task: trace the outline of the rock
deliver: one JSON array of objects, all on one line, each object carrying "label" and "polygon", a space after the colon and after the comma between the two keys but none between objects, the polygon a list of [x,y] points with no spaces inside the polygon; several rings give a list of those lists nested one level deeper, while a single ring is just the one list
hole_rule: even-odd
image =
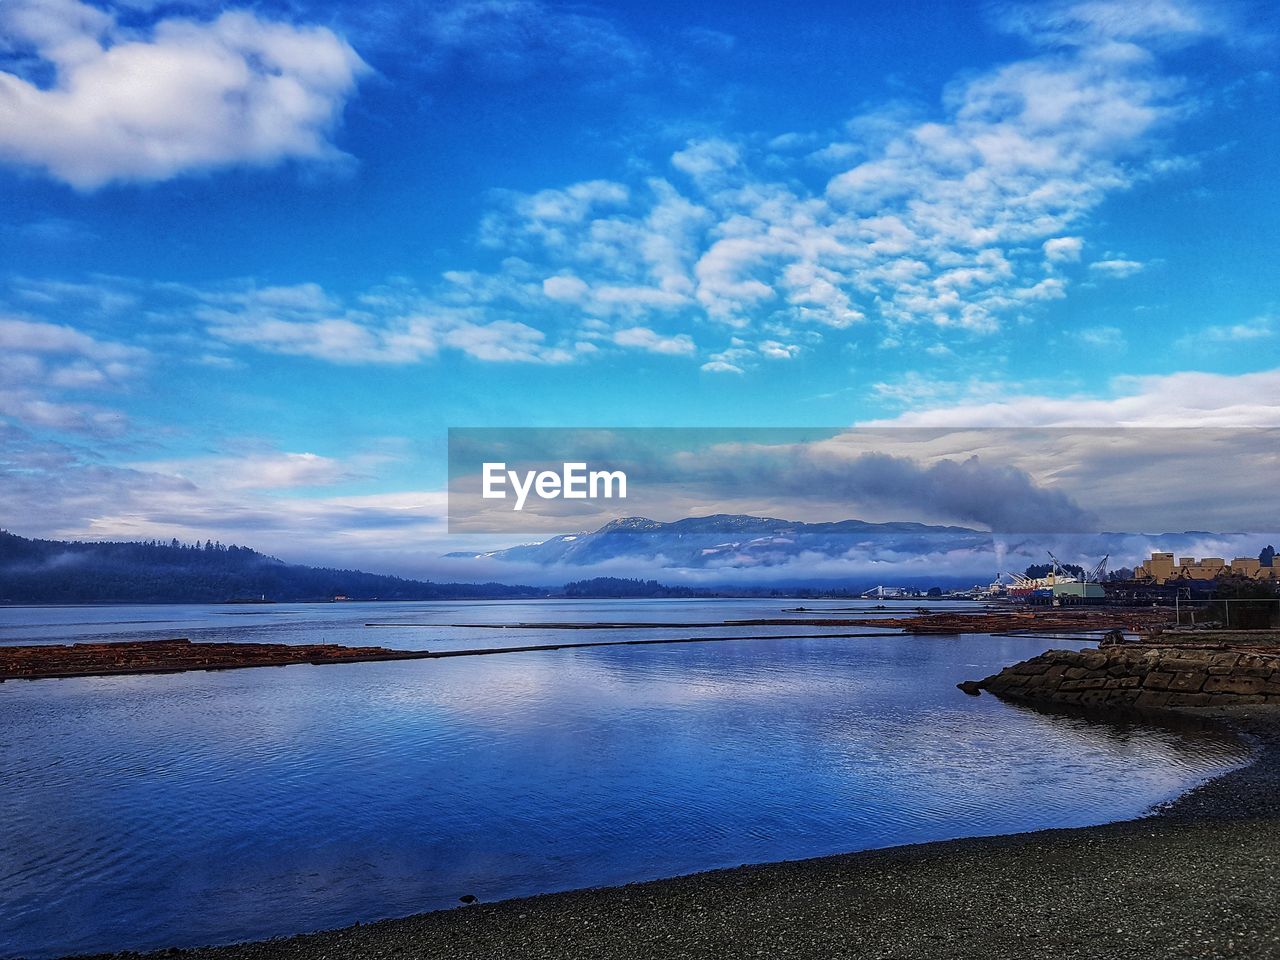
[{"label": "rock", "polygon": [[1177,673],[1169,684],[1169,689],[1176,692],[1191,693],[1200,691],[1209,677],[1206,673],[1195,670]]},{"label": "rock", "polygon": [[1215,699],[1213,695],[1202,693],[1174,693],[1170,695],[1169,706],[1175,707],[1182,706],[1193,707],[1210,705]]},{"label": "rock", "polygon": [[1112,644],[1095,650],[1077,651],[1053,650],[1005,668],[1000,673],[981,681],[969,681],[956,685],[967,694],[976,695],[983,690],[1010,700],[1116,708],[1161,709],[1269,703],[1280,700],[1280,658],[1273,654],[1234,651],[1220,647],[1172,646],[1145,648]]},{"label": "rock", "polygon": [[1210,676],[1204,684],[1203,689],[1205,693],[1221,693],[1243,695],[1254,695],[1266,693],[1267,682],[1258,677],[1250,676]]}]

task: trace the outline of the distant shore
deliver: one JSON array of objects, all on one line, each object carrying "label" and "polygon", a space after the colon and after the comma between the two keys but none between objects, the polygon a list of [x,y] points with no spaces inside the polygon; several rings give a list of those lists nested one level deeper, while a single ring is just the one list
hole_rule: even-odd
[{"label": "distant shore", "polygon": [[148,954],[202,960],[281,960],[407,958],[450,960],[659,960],[663,958],[977,958],[1258,958],[1280,956],[1280,711],[1257,706],[1216,713],[1255,748],[1253,762],[1192,791],[1145,818],[1102,826],[930,843],[814,859],[743,867],[613,888],[592,889],[484,904],[269,941]]},{"label": "distant shore", "polygon": [[1168,615],[1160,611],[1072,610],[927,613],[892,619],[869,614],[858,617],[772,617],[707,621],[609,622],[509,622],[440,624],[395,622],[364,622],[365,629],[393,630],[441,626],[485,632],[533,630],[591,632],[644,629],[674,633],[692,629],[825,628],[823,633],[672,636],[626,640],[594,639],[439,650],[406,650],[372,646],[351,647],[335,644],[294,644],[190,641],[187,637],[158,640],[119,640],[66,644],[0,644],[0,681],[166,673],[272,667],[468,657],[602,647],[826,638],[843,639],[911,634],[938,635],[991,632],[999,635],[1035,637],[1048,631],[1092,640],[1112,628],[1131,632],[1165,622]]}]

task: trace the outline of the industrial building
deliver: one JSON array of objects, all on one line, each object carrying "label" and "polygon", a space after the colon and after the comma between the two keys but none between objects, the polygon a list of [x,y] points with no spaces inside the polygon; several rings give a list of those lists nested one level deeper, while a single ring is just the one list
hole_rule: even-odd
[{"label": "industrial building", "polygon": [[1207,557],[1197,560],[1193,557],[1179,557],[1175,564],[1175,554],[1168,552],[1153,552],[1150,559],[1140,564],[1135,570],[1134,579],[1162,585],[1170,581],[1211,581],[1227,575],[1240,576],[1258,580],[1280,580],[1280,566],[1262,566],[1257,558],[1235,558],[1228,564],[1223,558]]},{"label": "industrial building", "polygon": [[[1106,565],[1109,558],[1104,556],[1093,568],[1079,577],[1068,574],[1050,550],[1049,554],[1052,564],[1050,572],[1044,577],[1034,578],[1015,573],[1002,574],[987,592],[992,595],[1003,595],[1014,601],[1036,604],[1051,603],[1055,605],[1077,604],[1104,601],[1106,594],[1102,581],[1105,577]],[[1000,580],[1006,575],[1014,581],[1006,586]]]},{"label": "industrial building", "polygon": [[1105,589],[1101,583],[1093,582],[1069,581],[1060,581],[1051,588],[1052,599],[1058,603],[1078,603],[1088,601],[1102,601],[1105,597]]}]

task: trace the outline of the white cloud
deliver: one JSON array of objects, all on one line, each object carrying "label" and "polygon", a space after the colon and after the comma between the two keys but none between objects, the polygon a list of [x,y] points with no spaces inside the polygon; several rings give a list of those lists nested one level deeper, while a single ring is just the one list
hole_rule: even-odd
[{"label": "white cloud", "polygon": [[311,283],[296,286],[216,291],[189,291],[196,301],[195,314],[213,337],[228,343],[245,345],[269,352],[315,358],[339,364],[410,364],[434,357],[449,348],[479,360],[496,362],[563,363],[573,359],[576,351],[546,343],[546,333],[527,324],[507,319],[487,319],[476,309],[441,304],[410,290],[389,288],[368,293],[353,304],[345,304]]},{"label": "white cloud", "polygon": [[1249,350],[1254,350],[1258,347],[1257,341],[1270,339],[1276,335],[1276,326],[1274,318],[1268,315],[1261,315],[1243,323],[1206,326],[1179,338],[1175,343],[1179,348],[1190,350],[1207,347],[1222,348],[1239,345]]},{"label": "white cloud", "polygon": [[[867,329],[866,342],[929,349],[933,329],[988,335],[1068,295],[1085,242],[1080,232],[1105,198],[1146,176],[1165,158],[1158,137],[1183,111],[1177,83],[1134,38],[1154,38],[1167,17],[1143,6],[1140,26],[1125,26],[1100,9],[1076,5],[1070,19],[1104,24],[1068,46],[956,80],[931,115],[894,105],[850,121],[853,143],[826,184],[813,189],[811,160],[746,141],[693,140],[672,155],[668,172],[633,185],[600,178],[531,193],[501,193],[479,226],[480,243],[504,258],[494,270],[448,271],[427,291],[377,290],[338,302],[307,286],[199,295],[198,317],[220,341],[343,363],[413,363],[452,349],[485,360],[561,363],[613,346],[693,353],[689,335],[665,332],[651,342],[630,331],[680,331],[709,322],[729,343],[698,335],[706,370],[737,371],[795,352],[795,341],[811,346],[838,331]],[[438,14],[460,31],[463,25],[523,23],[533,5],[487,2],[450,5]],[[1089,266],[1093,275],[1125,276],[1143,265],[1109,256]],[[214,24],[187,24],[186,30],[214,30]],[[90,28],[79,24],[70,34],[81,39]]]},{"label": "white cloud", "polygon": [[673,154],[671,158],[672,166],[701,184],[715,183],[739,165],[740,159],[740,148],[734,143],[721,139],[709,139],[690,142],[685,148]]},{"label": "white cloud", "polygon": [[1008,28],[1040,43],[1097,44],[1119,41],[1153,43],[1162,46],[1177,46],[1207,35],[1224,34],[1229,26],[1224,5],[1197,5],[1179,0],[1127,0],[1121,3],[1108,0],[1060,0],[1056,2],[1014,5],[1005,8],[1002,20]]},{"label": "white cloud", "polygon": [[0,417],[29,426],[71,431],[119,433],[126,422],[121,413],[81,399],[84,393],[127,389],[149,359],[147,350],[97,338],[71,327],[11,317],[0,317]]},{"label": "white cloud", "polygon": [[673,355],[692,355],[697,349],[692,339],[686,334],[667,336],[660,335],[650,329],[642,327],[634,327],[617,331],[613,337],[613,342],[621,346],[634,347],[654,353]]},{"label": "white cloud", "polygon": [[1008,394],[1011,390],[1010,384],[987,377],[972,376],[964,380],[931,378],[916,371],[909,371],[894,382],[883,381],[872,384],[871,390],[874,397],[895,405],[929,408],[944,404],[949,408],[957,404],[971,404]]},{"label": "white cloud", "polygon": [[1107,259],[1109,260],[1096,261],[1089,264],[1090,270],[1105,276],[1118,279],[1126,278],[1142,271],[1146,267],[1142,262],[1125,259]]},{"label": "white cloud", "polygon": [[0,345],[6,353],[22,353],[82,357],[108,365],[127,362],[137,358],[141,352],[136,348],[120,344],[98,340],[83,332],[69,326],[31,321],[19,318],[0,318]]},{"label": "white cloud", "polygon": [[270,166],[286,159],[333,160],[342,156],[329,137],[365,65],[347,43],[329,29],[265,21],[248,12],[231,10],[208,22],[175,17],[160,20],[146,33],[124,28],[110,14],[77,0],[11,0],[0,12],[0,25],[14,46],[31,50],[55,75],[48,88],[15,73],[0,72],[0,158],[19,166],[38,169],[77,188],[90,191],[113,181],[152,181],[232,165]]},{"label": "white cloud", "polygon": [[1075,236],[1049,238],[1042,245],[1046,260],[1053,263],[1079,262],[1083,245],[1083,238]]},{"label": "white cloud", "polygon": [[[185,288],[169,285],[155,293],[167,297],[164,308],[153,309],[152,316],[183,324],[193,315],[213,340],[278,354],[307,357],[343,365],[407,365],[429,360],[452,351],[480,361],[503,363],[564,364],[599,353],[602,339],[619,347],[673,355],[693,355],[697,345],[685,333],[657,334],[651,327],[631,326],[612,331],[604,322],[583,323],[572,335],[551,339],[545,331],[521,320],[531,300],[548,294],[565,300],[588,295],[581,283],[568,276],[552,277],[541,283],[530,280],[519,285],[498,283],[485,274],[454,272],[447,275],[447,282],[431,294],[424,294],[402,282],[368,290],[357,296],[342,299],[313,284],[260,288],[238,283],[215,289]],[[589,294],[603,302],[626,303],[628,290],[591,290]],[[227,362],[215,353],[215,362]]]},{"label": "white cloud", "polygon": [[1126,340],[1122,331],[1118,328],[1110,326],[1097,326],[1080,330],[1078,336],[1080,341],[1088,345],[1099,348],[1118,349],[1125,347]]},{"label": "white cloud", "polygon": [[1031,286],[1019,288],[1013,291],[1015,295],[1020,301],[1031,302],[1061,299],[1066,296],[1065,283],[1060,278],[1050,277],[1041,280]]},{"label": "white cloud", "polygon": [[579,303],[586,299],[590,291],[588,285],[578,277],[569,275],[560,275],[547,278],[542,283],[543,292],[553,300],[572,303]]},{"label": "white cloud", "polygon": [[1267,339],[1275,335],[1274,321],[1271,317],[1263,316],[1246,323],[1223,326],[1213,326],[1205,328],[1196,339],[1217,343],[1233,343],[1263,339]]},{"label": "white cloud", "polygon": [[736,336],[731,339],[728,347],[718,352],[711,354],[708,361],[703,364],[700,369],[705,372],[743,374],[747,366],[753,363],[759,355],[746,340]]},{"label": "white cloud", "polygon": [[783,343],[775,340],[763,340],[757,346],[760,355],[768,359],[793,359],[801,353],[800,345]]},{"label": "white cloud", "polygon": [[462,323],[454,326],[443,335],[444,342],[475,359],[493,362],[545,363],[556,364],[570,362],[574,357],[573,352],[565,348],[546,346],[544,333],[526,324],[510,321],[499,320],[483,324]]},{"label": "white cloud", "polygon": [[730,373],[741,374],[744,372],[742,368],[736,365],[723,360],[711,360],[701,365],[700,369],[705,372],[720,373]]},{"label": "white cloud", "polygon": [[[588,318],[608,320],[614,328],[714,321],[733,339],[781,325],[822,333],[874,325],[881,343],[903,343],[906,325],[991,333],[1070,293],[1068,266],[1080,260],[1086,241],[1080,231],[1106,198],[1169,166],[1160,138],[1185,111],[1179,80],[1164,73],[1156,52],[1167,30],[1182,43],[1217,30],[1174,3],[1140,5],[1129,15],[1120,4],[1089,3],[1063,6],[1047,20],[1023,16],[1010,24],[1054,49],[955,81],[931,117],[895,105],[850,122],[850,149],[824,153],[824,165],[839,164],[824,189],[805,189],[812,162],[791,152],[795,136],[774,147],[720,138],[693,140],[670,156],[671,180],[655,176],[634,190],[608,181],[588,181],[557,190],[508,195],[484,221],[482,235],[489,246],[519,255],[517,270],[495,272],[494,281],[524,287],[527,269],[540,275],[540,297],[526,301],[528,323],[568,324]],[[1108,258],[1091,265],[1092,274],[1121,277],[1142,268],[1137,261]],[[748,358],[723,356],[713,348],[707,357],[712,369],[741,368]],[[1065,47],[1056,37],[1068,21],[1081,27]]]},{"label": "white cloud", "polygon": [[[1186,371],[1162,376],[1118,377],[1111,382],[1111,397],[1088,395],[1057,397],[1022,392],[1015,386],[998,386],[989,399],[980,397],[950,402],[954,394],[938,393],[931,397],[920,388],[898,397],[923,406],[888,420],[868,422],[862,426],[974,428],[979,427],[1177,427],[1272,428],[1280,426],[1280,369],[1235,375]],[[938,381],[936,390],[947,391],[951,385]],[[888,397],[892,385],[880,393]]]},{"label": "white cloud", "polygon": [[302,453],[247,451],[231,456],[212,456],[172,461],[154,461],[132,464],[130,468],[173,477],[211,490],[226,491],[260,490],[267,491],[330,485],[353,478],[359,474],[352,466],[335,459],[307,452]]}]

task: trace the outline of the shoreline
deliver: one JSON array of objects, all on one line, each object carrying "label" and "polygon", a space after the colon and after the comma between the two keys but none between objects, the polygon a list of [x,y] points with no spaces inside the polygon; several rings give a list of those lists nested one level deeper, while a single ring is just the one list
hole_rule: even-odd
[{"label": "shoreline", "polygon": [[[339,644],[254,643],[195,641],[182,637],[157,640],[106,640],[72,643],[0,644],[0,684],[8,681],[151,674],[382,661],[439,659],[623,646],[641,646],[757,640],[830,639],[905,636],[947,636],[980,633],[1039,640],[1044,632],[1053,632],[1056,639],[1098,640],[1098,634],[1117,629],[1133,632],[1145,625],[1166,620],[1163,612],[1142,611],[1122,617],[1113,611],[1084,608],[1077,611],[977,611],[970,613],[916,613],[907,617],[811,618],[778,617],[700,621],[622,622],[600,621],[443,624],[439,626],[497,632],[544,631],[607,631],[645,629],[676,632],[697,629],[733,630],[764,627],[819,630],[823,632],[685,636],[623,639],[590,639],[437,650],[400,650],[374,646],[351,647]],[[364,629],[421,629],[434,623],[364,622]]]},{"label": "shoreline", "polygon": [[442,910],[282,938],[222,946],[92,955],[95,960],[171,956],[200,960],[301,960],[315,957],[374,958],[643,960],[673,957],[915,958],[1138,957],[1272,957],[1280,954],[1280,711],[1269,706],[1165,712],[1170,719],[1185,717],[1221,724],[1253,748],[1251,762],[1206,782],[1136,819],[1093,826],[941,841],[717,870],[620,886],[583,889]]}]

